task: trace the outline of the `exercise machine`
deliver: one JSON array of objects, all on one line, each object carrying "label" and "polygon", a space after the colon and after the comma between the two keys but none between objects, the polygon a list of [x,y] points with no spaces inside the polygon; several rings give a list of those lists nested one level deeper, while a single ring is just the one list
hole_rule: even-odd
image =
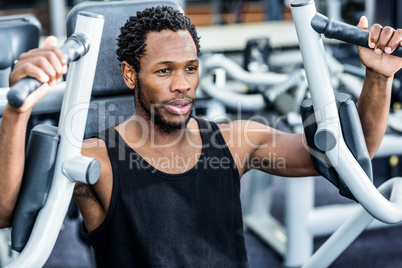
[{"label": "exercise machine", "polygon": [[[30,238],[27,244],[21,254],[19,260],[9,267],[31,267],[41,266],[51,250],[52,245],[42,248],[42,243],[49,238],[40,238],[38,232],[40,231],[45,232],[49,231],[44,228],[49,226],[44,222],[43,214],[44,215],[51,217],[52,224],[54,224],[54,216],[58,216],[55,218],[62,218],[63,209],[65,215],[65,208],[66,206],[64,201],[68,198],[62,197],[62,205],[57,201],[58,199],[55,193],[69,196],[71,199],[71,195],[73,182],[63,174],[59,179],[53,179],[50,192],[49,197],[44,207],[40,211]],[[355,177],[345,181],[347,185],[350,189],[356,198],[374,215],[384,221],[388,222],[392,222],[399,221],[399,215],[394,214],[398,214],[398,210],[394,208],[394,206],[383,198],[373,187],[371,183],[368,179],[363,179],[361,183],[368,187],[368,191],[363,191],[363,193],[359,193],[360,189],[356,189],[361,185],[356,186],[356,182],[352,180],[358,178],[365,178],[367,175],[362,171],[358,171]],[[348,170],[352,169],[357,168],[357,170],[361,170],[354,159],[350,157],[350,154],[343,144],[342,139],[338,140],[337,138],[342,136],[340,135],[332,135],[336,138],[332,140],[327,148],[327,142],[319,143],[322,149],[328,150],[329,155],[331,159],[338,159],[339,154],[331,150],[330,146],[336,146],[332,148],[340,148],[341,152],[341,155],[347,155],[346,159],[348,163],[354,163],[353,166]],[[80,124],[75,124],[78,122],[72,122],[72,118],[68,116],[74,115],[78,115],[74,113],[83,110],[87,111],[91,107],[82,104],[81,102],[75,104],[78,106],[70,106],[71,110],[65,107],[66,104],[63,103],[62,114],[66,114],[62,118],[71,124],[64,126],[63,130],[68,132],[73,129],[72,127],[74,124],[74,129],[77,128],[77,125],[86,125],[80,121]],[[339,124],[337,118],[337,111],[330,114],[334,116],[328,119],[336,119],[333,121],[329,121],[331,127],[329,130],[334,132],[339,134]],[[70,136],[75,145],[80,149],[80,141],[84,135],[84,127],[79,129],[79,133],[73,133],[79,135]],[[62,210],[58,215],[46,215],[46,212],[50,210],[52,213],[55,209],[48,208],[48,202],[56,200],[56,205],[58,209]],[[333,92],[329,90],[328,95],[324,94],[324,96],[320,95],[314,98],[319,98],[323,97],[325,100],[329,99],[328,104],[331,110],[336,110],[336,106],[333,108]],[[68,85],[70,80],[73,75],[70,75],[70,72],[74,71],[70,68],[69,77],[68,77],[67,81],[65,97],[65,101],[73,94],[71,89]],[[305,7],[311,7],[312,1],[296,1],[296,7],[304,10],[305,12]],[[391,211],[391,213],[382,213],[382,208],[375,204],[372,204],[374,198],[380,198],[381,204],[385,206],[385,208]],[[320,132],[326,134],[327,129],[325,127],[327,122],[320,121],[319,128]],[[322,50],[322,44],[317,37],[317,33],[314,33],[313,38],[317,42],[319,50],[314,50],[315,53]],[[391,181],[391,186],[389,182],[385,187],[385,195],[388,195],[390,192],[389,187],[399,184]],[[55,172],[60,172],[61,169],[58,163],[66,159],[59,160],[59,152],[58,155],[55,167]],[[56,225],[51,231],[52,233],[55,228],[57,233],[60,226],[60,220],[56,220]],[[66,141],[66,137],[60,136],[60,146],[59,150],[63,149],[62,141]],[[77,64],[82,63],[86,58],[90,54],[87,54],[79,61],[75,63]],[[45,242],[51,244],[55,239],[53,234],[51,239]],[[310,33],[309,30],[312,27],[304,25],[304,26],[300,26],[306,28],[307,33]],[[307,80],[309,77],[309,73],[311,73],[311,68],[306,68],[307,72]],[[335,244],[338,250],[343,250],[342,245]],[[331,89],[330,83],[325,85],[325,89]],[[299,17],[306,19],[306,14],[304,13]],[[32,248],[35,246],[40,249],[35,252]],[[318,263],[322,263],[322,259],[319,257],[315,257],[318,258]],[[82,77],[82,73],[74,74],[78,77]],[[81,101],[84,97],[75,97],[75,100],[79,99]],[[325,60],[321,59],[320,64],[325,64]],[[60,185],[57,190],[53,190],[53,187]],[[86,31],[82,30],[75,30],[86,34]],[[313,100],[312,102],[315,107],[316,101]],[[76,162],[70,162],[72,167]],[[364,223],[368,220],[364,217],[363,221]],[[313,98],[317,91],[313,91]],[[307,16],[307,20],[311,19],[311,17]],[[318,53],[318,56],[322,57],[321,53]],[[89,103],[89,97],[85,100]],[[108,104],[107,109],[112,108]],[[91,48],[88,53],[92,52],[92,46]],[[344,163],[345,162],[341,162],[337,167]],[[36,257],[36,255],[42,255],[41,257]],[[339,173],[343,174],[340,168]],[[360,230],[356,230],[352,233],[355,233]],[[95,17],[95,19],[100,19],[100,17]],[[77,27],[81,24],[77,22]],[[87,75],[84,79],[88,80]],[[306,11],[307,15],[312,15],[307,12]],[[89,16],[89,18],[94,18],[93,16]],[[326,81],[322,82],[324,83],[328,81],[324,79],[322,79]],[[321,73],[323,69],[319,69]],[[98,74],[102,75],[102,71]],[[48,217],[45,221],[49,221]],[[97,13],[89,13],[92,14],[99,14]],[[92,40],[92,37],[87,39]],[[73,114],[71,114],[71,111],[74,111]],[[34,258],[30,255],[35,255]],[[310,38],[312,36],[306,35]],[[61,123],[59,127],[63,126]],[[327,136],[331,138],[330,134]],[[358,183],[361,181],[357,179]],[[320,106],[316,109],[319,110]],[[399,203],[398,199],[395,200]],[[398,189],[394,190],[398,192]],[[80,116],[74,116],[77,117],[82,117]],[[45,250],[44,254],[42,251]],[[79,138],[77,141],[77,136]],[[75,170],[78,172],[81,168],[79,170]],[[67,114],[64,113],[67,111]],[[71,129],[68,129],[69,126]],[[344,175],[341,177],[344,178]],[[300,188],[297,190],[300,191]],[[300,246],[297,248],[300,249]],[[304,24],[300,22],[302,25]],[[321,98],[319,102],[320,104]],[[71,154],[75,154],[75,152]],[[76,157],[80,157],[79,155]],[[110,49],[109,52],[110,55]]]},{"label": "exercise machine", "polygon": [[[55,243],[70,202],[75,181],[81,181],[85,183],[95,183],[100,171],[99,161],[84,156],[80,154],[95,69],[95,63],[98,55],[103,26],[103,17],[92,13],[81,13],[78,18],[75,36],[66,40],[64,51],[69,59],[73,60],[82,59],[71,63],[66,85],[66,89],[61,110],[62,110],[58,128],[43,125],[33,129],[27,150],[26,166],[20,194],[14,215],[12,231],[12,247],[22,253],[6,267],[42,267],[50,254]],[[34,90],[38,85],[27,77],[19,82],[10,89],[9,98],[13,100],[13,105],[17,106],[21,103],[15,100],[24,101],[25,92]],[[36,179],[46,180],[39,187],[34,183]],[[41,160],[48,160],[45,165]]]},{"label": "exercise machine", "polygon": [[38,46],[41,33],[41,25],[37,18],[30,14],[24,14],[20,15],[6,16],[0,18],[0,48],[3,53],[1,53],[0,62],[0,87],[8,87],[8,78],[15,61],[21,53],[25,52],[33,48],[37,48]]},{"label": "exercise machine", "polygon": [[[0,56],[0,99],[4,100],[4,105],[7,103],[5,95],[8,91],[9,81],[9,75],[14,64],[20,54],[38,46],[41,33],[41,25],[37,18],[30,14],[22,14],[20,15],[4,16],[0,18],[0,49],[2,52]],[[0,266],[4,266],[16,257],[16,253],[9,248],[8,242],[11,238],[11,234],[10,229],[2,229],[0,232]],[[1,88],[5,88],[7,90],[1,90]]]},{"label": "exercise machine", "polygon": [[[296,267],[304,264],[308,267],[328,267],[335,259],[366,227],[373,228],[381,228],[400,224],[400,212],[398,205],[399,178],[391,179],[386,182],[377,190],[345,144],[341,128],[333,90],[331,84],[321,36],[311,26],[312,19],[319,24],[314,26],[321,34],[323,30],[332,29],[327,24],[326,18],[316,14],[314,1],[292,1],[292,10],[305,66],[315,114],[321,116],[318,130],[329,135],[335,134],[332,145],[327,147],[330,143],[328,139],[315,138],[325,147],[322,151],[328,157],[338,173],[360,204],[345,204],[314,208],[314,178],[286,178],[286,200],[285,225],[280,224],[274,217],[267,212],[267,207],[261,206],[245,217],[245,224],[284,257],[284,265],[290,267]],[[366,46],[368,32],[341,25],[341,33],[352,33],[353,37],[347,36],[331,36],[330,32],[325,33],[331,37],[340,38],[345,41],[356,42],[357,35],[361,38],[358,44]],[[396,135],[386,135],[377,156],[400,153],[400,149],[390,144],[401,144],[401,138]],[[328,235],[336,231],[313,258],[309,259],[313,251],[313,240],[314,236]],[[261,203],[263,198],[256,190],[253,194],[257,200],[252,200],[252,204]],[[396,53],[401,54],[400,47]],[[373,216],[379,220],[373,221]],[[252,189],[258,189],[257,185]]]},{"label": "exercise machine", "polygon": [[[116,41],[121,27],[131,15],[140,10],[157,5],[168,5],[182,11],[179,4],[174,1],[121,1],[117,2],[83,2],[72,9],[67,18],[67,40],[62,49],[72,61],[70,64],[66,82],[49,89],[56,98],[56,102],[63,95],[58,127],[39,126],[32,131],[33,142],[28,144],[26,165],[21,192],[17,205],[22,211],[16,208],[13,223],[12,247],[22,253],[6,267],[42,267],[51,253],[72,197],[75,181],[92,184],[97,181],[101,169],[98,161],[81,155],[82,139],[88,138],[110,126],[119,124],[134,112],[133,93],[126,87],[122,78],[118,60],[113,52],[117,48]],[[15,84],[6,95],[14,106],[22,104],[24,97],[33,89],[26,83],[39,85],[33,80]],[[39,175],[45,178],[39,188],[28,182]],[[44,99],[35,106],[44,106],[48,103],[53,103],[52,98]],[[38,140],[43,140],[41,144],[54,144],[44,149],[36,145]],[[35,113],[46,110],[46,107],[40,107]],[[35,155],[34,159],[30,161],[30,155]],[[33,223],[33,227],[25,226]],[[46,167],[42,162],[48,162]]]}]

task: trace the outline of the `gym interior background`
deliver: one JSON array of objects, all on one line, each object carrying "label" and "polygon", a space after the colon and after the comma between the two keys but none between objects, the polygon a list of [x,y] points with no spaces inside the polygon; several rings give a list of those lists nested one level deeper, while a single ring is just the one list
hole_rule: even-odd
[{"label": "gym interior background", "polygon": [[[266,65],[268,71],[287,73],[300,66],[300,62],[289,60],[297,54],[298,46],[292,23],[292,17],[289,6],[291,1],[269,0],[254,1],[242,0],[223,0],[219,1],[195,0],[178,1],[184,6],[185,13],[189,16],[200,31],[203,55],[222,54],[248,71],[254,71],[250,65],[254,60],[260,64],[256,71],[261,71],[260,67]],[[330,267],[402,267],[402,227],[370,230],[360,235]],[[402,0],[315,0],[317,9],[321,13],[356,26],[361,15],[367,15],[370,23],[377,23],[402,28]],[[43,37],[54,33],[62,42],[65,38],[65,31],[57,20],[64,19],[71,8],[83,1],[77,0],[57,1],[39,0],[0,0],[0,17],[18,14],[33,14],[41,23]],[[81,221],[78,213],[73,207],[66,219],[55,247],[45,267],[93,267],[92,251],[81,239]],[[283,257],[252,229],[245,226],[250,267],[283,267]],[[270,178],[267,193],[270,197],[266,208],[282,225],[285,220],[285,186],[283,178]],[[385,179],[402,175],[402,162],[399,155],[384,156],[373,159],[374,182],[378,187]],[[340,196],[336,188],[323,179],[316,179],[314,201],[317,207],[332,204],[344,204],[352,202]],[[338,63],[359,67],[358,55],[352,45],[336,42],[327,42]],[[220,104],[201,94],[200,103],[196,108],[199,113],[204,113],[213,106],[227,114],[236,114],[233,108]],[[390,112],[398,112],[402,107],[402,73],[396,75],[397,80],[394,84]],[[291,94],[276,104],[264,106],[264,114],[280,118],[284,115],[291,117],[288,111],[283,111],[279,104],[287,101]],[[242,185],[242,197],[245,214],[249,210],[250,200],[249,194],[253,186],[244,179]],[[279,127],[287,131],[298,131],[296,127],[289,118],[280,122]],[[326,240],[327,236],[314,238],[314,249],[316,249]],[[260,63],[250,50],[254,46],[259,54]],[[258,93],[260,88],[248,88],[248,93]],[[44,119],[38,116],[30,123],[35,124]],[[235,45],[229,41],[234,36],[225,35],[237,35]],[[253,116],[256,112],[246,112],[246,116]],[[341,86],[341,90],[349,91],[347,88]],[[399,131],[396,127],[389,131]],[[217,33],[221,39],[216,40]],[[217,70],[216,79],[220,76]]]}]

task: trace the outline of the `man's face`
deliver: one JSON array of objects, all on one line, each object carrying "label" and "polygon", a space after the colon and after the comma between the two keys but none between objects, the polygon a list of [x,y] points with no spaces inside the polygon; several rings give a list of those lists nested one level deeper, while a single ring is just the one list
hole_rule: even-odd
[{"label": "man's face", "polygon": [[190,117],[194,102],[196,88],[199,82],[199,64],[196,47],[192,38],[189,32],[183,30],[176,32],[165,30],[160,32],[152,32],[147,35],[146,48],[146,54],[141,60],[141,71],[137,74],[136,85],[136,99],[137,107],[148,119],[153,121],[158,130],[164,133],[170,133],[184,128]]}]

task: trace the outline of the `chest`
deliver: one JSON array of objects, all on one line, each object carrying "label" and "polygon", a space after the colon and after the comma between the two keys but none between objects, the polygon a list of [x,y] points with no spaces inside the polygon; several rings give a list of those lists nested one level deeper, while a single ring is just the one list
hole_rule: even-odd
[{"label": "chest", "polygon": [[169,174],[181,174],[186,172],[194,168],[194,167],[200,159],[202,152],[202,146],[188,146],[185,148],[181,149],[165,148],[167,149],[147,148],[141,148],[137,149],[130,154],[129,155],[131,164],[136,164],[140,168],[146,168],[153,169]]},{"label": "chest", "polygon": [[179,174],[184,173],[192,169],[196,164],[200,158],[201,152],[202,151],[194,150],[189,152],[183,153],[178,153],[173,151],[166,153],[153,153],[146,156],[141,156],[142,160],[140,160],[140,164],[149,164],[153,168],[167,174]]}]

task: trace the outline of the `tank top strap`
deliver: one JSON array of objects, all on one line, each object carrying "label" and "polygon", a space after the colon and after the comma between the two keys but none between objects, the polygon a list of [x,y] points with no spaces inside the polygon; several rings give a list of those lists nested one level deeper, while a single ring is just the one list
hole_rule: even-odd
[{"label": "tank top strap", "polygon": [[[203,141],[210,141],[212,137],[218,139],[219,144],[226,145],[222,135],[219,128],[217,124],[211,121],[207,121],[203,119],[198,117],[193,117],[197,122],[199,126],[200,134]],[[91,137],[92,138],[99,138],[105,142],[107,148],[114,147],[119,144],[120,136],[114,127],[110,127],[106,129]]]},{"label": "tank top strap", "polygon": [[116,148],[119,146],[126,143],[120,141],[119,139],[122,139],[118,132],[117,131],[114,127],[110,127],[100,132],[96,135],[92,137],[100,139],[104,141],[106,145],[106,149],[107,147],[110,154],[110,148]]},{"label": "tank top strap", "polygon": [[218,144],[227,147],[227,145],[223,137],[219,127],[215,122],[205,120],[201,118],[194,117],[197,121],[199,126],[200,134],[202,138],[203,142]]},{"label": "tank top strap", "polygon": [[217,157],[215,156],[227,157],[231,163],[233,169],[236,177],[237,181],[240,182],[240,177],[239,172],[237,168],[236,163],[230,150],[224,138],[218,125],[214,122],[205,120],[201,118],[195,118],[199,125],[200,132],[203,142],[203,146],[210,147],[210,150],[205,150],[205,157]]},{"label": "tank top strap", "polygon": [[[110,141],[109,143],[110,132],[111,132],[115,129],[112,127],[110,127],[102,131],[91,137],[92,138],[96,138],[100,139],[104,141],[106,145],[106,147],[110,147],[109,146]],[[113,137],[113,132],[112,135]]]}]

